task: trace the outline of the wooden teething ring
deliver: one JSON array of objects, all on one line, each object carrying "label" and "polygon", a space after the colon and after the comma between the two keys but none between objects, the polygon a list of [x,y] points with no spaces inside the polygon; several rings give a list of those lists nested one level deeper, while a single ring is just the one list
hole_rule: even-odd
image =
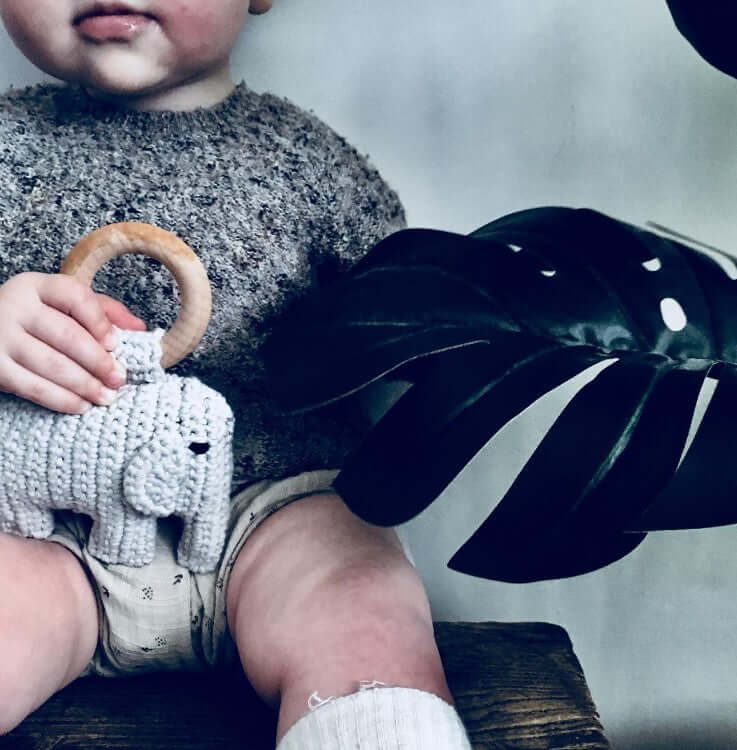
[{"label": "wooden teething ring", "polygon": [[102,265],[112,258],[129,253],[138,253],[157,259],[168,268],[174,277],[180,290],[181,304],[179,313],[173,325],[162,337],[162,367],[167,368],[177,363],[193,351],[204,335],[210,319],[212,302],[209,280],[202,264],[191,248],[174,234],[153,225],[137,222],[124,222],[105,226],[86,235],[69,253],[62,264],[60,271],[90,286],[93,278]]}]

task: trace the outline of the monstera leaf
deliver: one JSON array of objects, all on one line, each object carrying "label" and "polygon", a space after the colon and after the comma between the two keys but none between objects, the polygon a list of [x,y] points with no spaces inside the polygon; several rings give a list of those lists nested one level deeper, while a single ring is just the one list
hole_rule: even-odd
[{"label": "monstera leaf", "polygon": [[[337,284],[296,304],[264,348],[276,395],[286,412],[313,409],[349,396],[379,378],[400,378],[413,383],[347,459],[333,486],[355,513],[373,524],[394,525],[409,520],[428,506],[496,432],[537,398],[597,362],[609,363],[571,399],[493,512],[448,563],[451,568],[476,576],[518,582],[577,575],[604,566],[633,550],[650,530],[714,526],[737,522],[737,473],[729,468],[737,446],[737,288],[719,262],[689,247],[585,209],[541,208],[508,215],[468,235],[409,228],[383,240]],[[695,407],[707,375],[719,383],[702,418],[694,419]],[[490,503],[490,497],[468,497],[468,503]]]},{"label": "monstera leaf", "polygon": [[729,0],[666,0],[669,8],[678,29],[704,59],[725,73],[733,77],[737,77],[737,51],[734,40],[737,23],[737,6]]}]

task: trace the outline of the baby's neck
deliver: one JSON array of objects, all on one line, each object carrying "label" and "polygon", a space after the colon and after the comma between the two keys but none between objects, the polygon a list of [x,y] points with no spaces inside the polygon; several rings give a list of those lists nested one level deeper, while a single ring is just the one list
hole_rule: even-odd
[{"label": "baby's neck", "polygon": [[88,94],[94,98],[110,102],[122,108],[143,111],[189,111],[199,108],[210,108],[227,98],[234,91],[234,84],[231,76],[230,67],[227,63],[225,65],[204,75],[180,83],[157,92],[127,95],[116,95],[89,87],[85,87]]}]

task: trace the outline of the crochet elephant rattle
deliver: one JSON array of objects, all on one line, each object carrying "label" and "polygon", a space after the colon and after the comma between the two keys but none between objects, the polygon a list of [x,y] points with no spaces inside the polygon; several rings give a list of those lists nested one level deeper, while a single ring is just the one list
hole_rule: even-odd
[{"label": "crochet elephant rattle", "polygon": [[151,562],[154,555],[157,518],[174,515],[184,520],[177,552],[178,563],[197,573],[215,569],[223,548],[229,514],[234,416],[224,397],[195,378],[167,374],[163,371],[193,351],[207,328],[211,310],[211,291],[205,270],[193,251],[175,235],[150,225],[130,222],[103,227],[84,238],[67,256],[60,271],[88,284],[105,261],[127,252],[143,253],[159,260],[173,273],[181,291],[181,310],[171,329],[139,332],[118,330],[120,342],[113,355],[127,367],[127,380],[111,407],[93,406],[83,415],[65,415],[8,394],[0,394],[0,531],[41,539],[50,536],[54,527],[53,509],[66,509],[92,517],[93,523],[87,544],[90,553],[104,562],[139,567]]}]

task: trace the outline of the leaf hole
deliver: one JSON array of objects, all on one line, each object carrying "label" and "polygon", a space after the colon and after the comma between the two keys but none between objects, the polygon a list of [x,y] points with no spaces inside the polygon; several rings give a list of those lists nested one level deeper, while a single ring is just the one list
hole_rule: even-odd
[{"label": "leaf hole", "polygon": [[683,330],[687,324],[687,317],[681,305],[674,298],[663,298],[660,303],[660,309],[662,318],[666,326],[672,331],[677,332]]},{"label": "leaf hole", "polygon": [[512,244],[508,244],[509,249],[516,253],[520,252],[522,249],[522,247],[518,245]]},{"label": "leaf hole", "polygon": [[647,271],[654,272],[661,270],[662,264],[659,258],[655,257],[646,261],[641,264]]}]

